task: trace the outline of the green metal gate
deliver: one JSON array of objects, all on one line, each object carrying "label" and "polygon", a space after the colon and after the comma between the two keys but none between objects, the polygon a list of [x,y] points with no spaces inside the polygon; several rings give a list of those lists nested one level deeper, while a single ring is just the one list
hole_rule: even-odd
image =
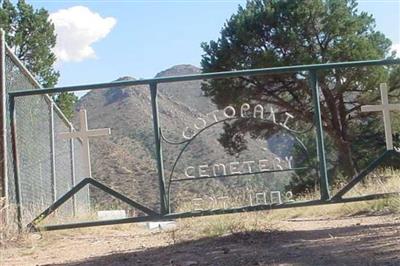
[{"label": "green metal gate", "polygon": [[[13,146],[15,181],[15,188],[18,196],[19,186],[19,174],[20,170],[18,146],[15,140],[19,130],[16,125],[16,100],[22,97],[54,93],[113,88],[141,85],[146,85],[150,91],[155,143],[155,151],[159,183],[160,205],[160,212],[146,207],[146,203],[140,203],[127,197],[96,180],[89,178],[84,179],[51,205],[27,226],[41,230],[53,230],[101,225],[117,224],[158,220],[165,220],[181,218],[232,213],[308,206],[351,202],[380,199],[385,197],[398,195],[399,192],[377,194],[354,197],[342,197],[369,173],[375,169],[386,159],[391,156],[400,156],[396,149],[389,149],[356,176],[339,191],[333,195],[329,183],[327,161],[325,150],[324,136],[320,104],[321,98],[318,83],[318,72],[335,69],[361,68],[379,66],[384,66],[400,64],[400,60],[371,60],[366,61],[346,62],[269,68],[199,74],[193,75],[137,80],[120,81],[107,83],[24,91],[13,92],[9,93],[10,101],[10,109]],[[271,204],[259,204],[229,208],[220,208],[216,209],[178,212],[171,212],[171,197],[170,192],[171,184],[181,182],[193,182],[202,179],[218,179],[232,176],[251,175],[288,171],[288,169],[267,169],[260,167],[259,171],[254,171],[250,173],[224,173],[211,176],[204,174],[198,178],[194,178],[187,173],[188,178],[174,178],[174,171],[177,164],[190,144],[203,132],[217,124],[226,122],[234,118],[227,114],[225,119],[204,126],[196,133],[182,141],[170,141],[160,125],[157,96],[158,85],[167,83],[176,82],[244,77],[264,75],[274,75],[284,73],[301,73],[307,77],[312,96],[312,103],[315,116],[313,126],[316,136],[316,145],[318,157],[317,165],[308,165],[311,169],[315,166],[319,179],[320,199],[305,201],[290,201]],[[92,185],[112,195],[146,214],[143,216],[112,220],[74,223],[66,224],[41,226],[40,222],[88,184]],[[164,155],[163,150],[168,145],[183,145],[173,165],[166,175]],[[308,167],[302,165],[289,171],[303,170]],[[298,132],[287,132],[295,138]],[[187,168],[187,171],[191,171],[195,168]],[[200,171],[206,169],[200,167]],[[302,146],[301,140],[298,145]],[[249,108],[245,104],[245,109]]]}]

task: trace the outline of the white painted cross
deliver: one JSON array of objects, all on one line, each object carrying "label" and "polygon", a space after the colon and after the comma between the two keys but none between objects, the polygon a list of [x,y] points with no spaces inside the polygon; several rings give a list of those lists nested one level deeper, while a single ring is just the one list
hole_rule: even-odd
[{"label": "white painted cross", "polygon": [[362,112],[375,112],[382,111],[383,113],[384,126],[385,130],[385,134],[387,150],[392,150],[394,149],[393,144],[392,133],[392,129],[390,115],[390,111],[400,111],[400,104],[389,104],[388,95],[388,91],[386,83],[381,83],[380,85],[381,97],[382,105],[370,105],[362,106],[361,109]]},{"label": "white painted cross", "polygon": [[85,177],[92,177],[91,170],[90,152],[89,141],[89,137],[96,137],[110,135],[111,133],[110,128],[95,129],[89,130],[88,127],[87,117],[86,110],[82,109],[80,111],[80,131],[67,132],[59,133],[58,136],[63,139],[79,138],[81,140],[83,148],[82,154],[83,156],[83,165],[86,170]]}]

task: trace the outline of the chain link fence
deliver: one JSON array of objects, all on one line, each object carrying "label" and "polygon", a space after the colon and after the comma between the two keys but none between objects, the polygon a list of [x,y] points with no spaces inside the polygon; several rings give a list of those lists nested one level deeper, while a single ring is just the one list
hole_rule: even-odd
[{"label": "chain link fence", "polygon": [[[46,95],[37,96],[19,97],[15,99],[16,121],[16,138],[17,154],[19,161],[19,175],[20,204],[23,224],[27,224],[55,201],[65,194],[75,185],[85,178],[81,157],[82,143],[78,140],[61,139],[57,134],[74,130],[73,126],[65,117],[55,104],[50,96]],[[3,55],[5,89],[6,93],[30,89],[35,90],[40,88],[39,84],[10,50],[7,46]],[[6,103],[6,150],[4,156],[7,160],[6,196],[11,207],[17,203],[11,132],[10,124],[9,100],[7,96]],[[90,209],[89,188],[85,187],[70,200],[61,206],[57,211],[55,215],[62,218],[73,217],[79,214],[87,213]],[[13,217],[12,212],[8,217]]]}]

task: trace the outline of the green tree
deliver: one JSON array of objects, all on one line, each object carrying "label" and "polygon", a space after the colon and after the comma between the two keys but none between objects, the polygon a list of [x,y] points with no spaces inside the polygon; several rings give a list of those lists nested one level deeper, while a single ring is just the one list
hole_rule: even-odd
[{"label": "green tree", "polygon": [[[19,0],[15,6],[8,0],[1,1],[0,16],[0,26],[5,32],[7,45],[12,49],[14,53],[24,64],[27,68],[35,77],[43,87],[52,87],[56,85],[59,77],[59,72],[55,70],[53,66],[56,61],[56,57],[52,50],[56,44],[56,37],[54,25],[49,19],[49,15],[48,11],[42,8],[36,10],[30,5],[23,0]],[[69,119],[73,114],[72,110],[74,105],[77,100],[74,94],[70,93],[64,93],[54,96],[58,105]]]},{"label": "green tree", "polygon": [[47,10],[43,9],[34,10],[33,7],[22,0],[19,0],[15,7],[9,0],[3,0],[0,12],[0,27],[4,29],[6,33],[6,41],[8,45],[13,51],[18,58],[22,61],[29,71],[33,73],[40,83],[45,87],[53,87],[57,82],[59,75],[57,71],[52,68],[56,60],[56,56],[52,51],[56,43],[56,36],[54,26],[49,20],[49,15]]},{"label": "green tree", "polygon": [[[204,51],[201,63],[204,72],[209,72],[256,68],[376,59],[396,56],[389,53],[391,42],[380,32],[375,30],[375,23],[372,16],[364,12],[358,12],[356,0],[299,0],[295,1],[251,0],[225,23],[219,40],[201,44]],[[384,142],[383,136],[377,132],[377,122],[382,123],[378,114],[368,114],[359,112],[361,105],[379,102],[379,83],[387,81],[393,69],[381,67],[363,68],[340,69],[319,72],[318,80],[321,92],[321,108],[324,129],[331,147],[329,160],[333,175],[353,176],[359,168],[365,167],[363,163],[377,154],[376,144]],[[312,124],[314,117],[312,102],[312,95],[308,82],[308,73],[291,73],[277,75],[246,77],[231,79],[217,79],[203,83],[202,90],[221,108],[229,104],[240,106],[242,102],[258,103],[265,106],[272,104],[278,107],[281,113],[288,112],[294,115],[305,124]],[[237,141],[238,132],[249,133],[255,137],[261,136],[263,128],[262,124],[236,121],[225,127],[225,133],[221,138],[221,144],[229,146],[226,139],[234,135]],[[400,82],[392,78],[390,82],[390,93],[399,95]],[[357,143],[365,132],[370,132],[363,138],[364,144]]]},{"label": "green tree", "polygon": [[66,92],[64,92],[59,94],[58,94],[56,98],[55,99],[56,104],[58,105],[64,114],[68,119],[71,119],[73,117],[75,109],[74,108],[75,104],[78,100],[78,98],[75,94]]}]

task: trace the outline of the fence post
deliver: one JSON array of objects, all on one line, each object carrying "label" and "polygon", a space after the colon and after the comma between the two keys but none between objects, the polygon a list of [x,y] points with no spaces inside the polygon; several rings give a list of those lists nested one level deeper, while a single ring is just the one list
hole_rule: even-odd
[{"label": "fence post", "polygon": [[326,161],[325,150],[322,121],[320,105],[320,96],[319,91],[317,71],[315,70],[309,70],[310,78],[310,85],[312,90],[314,110],[315,114],[315,119],[317,138],[317,149],[319,160],[319,166],[320,188],[321,200],[328,200],[330,197],[328,178],[327,168]]},{"label": "fence post", "polygon": [[8,219],[8,207],[3,208],[2,203],[7,206],[9,200],[8,191],[8,187],[7,150],[7,129],[6,122],[7,124],[6,99],[7,95],[5,79],[5,55],[5,32],[0,28],[0,91],[0,133],[0,186],[1,190],[0,198],[4,198],[0,202],[0,209],[4,209],[1,214],[2,218],[2,222],[6,223]]},{"label": "fence post", "polygon": [[19,160],[17,143],[16,120],[15,98],[16,97],[13,96],[9,97],[10,113],[11,136],[12,146],[14,175],[15,191],[16,204],[17,218],[17,224],[20,231],[22,228],[22,209],[21,194],[19,178]]},{"label": "fence post", "polygon": [[[75,168],[75,154],[74,150],[75,148],[74,144],[74,140],[72,137],[70,140],[70,149],[71,167],[71,181],[72,187],[74,187],[76,183]],[[72,198],[73,210],[73,216],[75,217],[77,212],[76,199],[75,193]],[[74,131],[73,130],[73,125],[71,124],[69,124],[70,132]]]},{"label": "fence post", "polygon": [[52,197],[53,202],[55,202],[57,198],[56,178],[55,153],[55,135],[54,116],[54,105],[53,101],[51,101],[50,106],[50,132],[51,140],[50,138],[51,152],[51,169],[52,183],[51,181],[53,195],[52,193],[53,199]]},{"label": "fence post", "polygon": [[153,123],[155,139],[156,152],[157,166],[159,180],[160,192],[160,196],[161,214],[165,214],[169,213],[169,207],[168,200],[166,196],[165,187],[164,171],[161,140],[159,121],[158,111],[157,96],[157,83],[150,83],[150,88],[151,100],[153,119]]}]

